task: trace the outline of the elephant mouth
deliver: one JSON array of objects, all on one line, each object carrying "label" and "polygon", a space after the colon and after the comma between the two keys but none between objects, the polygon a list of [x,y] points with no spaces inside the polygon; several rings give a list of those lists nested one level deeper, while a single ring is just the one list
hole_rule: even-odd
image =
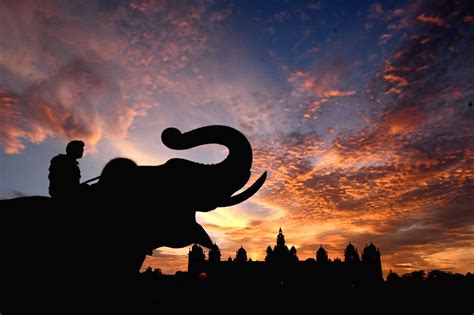
[{"label": "elephant mouth", "polygon": [[[241,193],[230,197],[218,203],[218,207],[227,207],[235,205],[240,203],[248,199],[254,195],[263,185],[266,180],[267,176],[267,172],[264,172],[250,187]],[[209,249],[214,246],[212,240],[205,230],[201,225],[196,222],[192,229],[194,235],[195,243],[199,244]],[[215,206],[207,210],[208,211],[215,209]],[[205,212],[206,210],[200,210]]]}]

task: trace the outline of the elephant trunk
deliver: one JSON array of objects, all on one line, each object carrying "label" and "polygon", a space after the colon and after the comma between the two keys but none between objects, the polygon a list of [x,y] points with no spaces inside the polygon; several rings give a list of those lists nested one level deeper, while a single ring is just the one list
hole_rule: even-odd
[{"label": "elephant trunk", "polygon": [[168,147],[175,150],[184,150],[207,144],[220,144],[225,146],[229,149],[229,154],[225,160],[215,165],[223,169],[230,171],[230,173],[237,172],[247,178],[242,184],[243,187],[250,175],[250,170],[252,163],[252,149],[250,143],[244,135],[236,129],[227,126],[213,125],[195,129],[185,133],[181,133],[177,128],[168,128],[164,130],[161,136],[163,143]]}]

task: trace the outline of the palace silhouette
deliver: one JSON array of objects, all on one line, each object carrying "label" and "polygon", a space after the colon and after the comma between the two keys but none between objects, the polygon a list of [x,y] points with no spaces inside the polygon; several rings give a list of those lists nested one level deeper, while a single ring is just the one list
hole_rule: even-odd
[{"label": "palace silhouette", "polygon": [[[265,260],[261,261],[254,261],[248,258],[246,250],[241,245],[233,259],[221,260],[221,251],[215,243],[206,255],[203,247],[194,244],[188,252],[188,272],[177,271],[175,275],[162,274],[160,270],[149,268],[141,274],[141,283],[139,295],[144,303],[152,308],[165,305],[183,307],[209,304],[208,312],[230,308],[237,312],[248,312],[248,306],[252,305],[252,310],[264,313],[280,313],[282,307],[290,306],[293,313],[303,312],[299,308],[317,301],[319,306],[314,306],[316,310],[323,304],[333,304],[339,310],[353,311],[355,305],[367,300],[384,305],[394,305],[392,301],[397,301],[398,307],[404,310],[411,305],[420,305],[420,301],[437,301],[431,304],[422,303],[427,308],[436,309],[436,305],[443,305],[453,310],[468,310],[472,313],[473,308],[469,298],[460,298],[464,296],[471,296],[474,291],[474,276],[470,273],[463,275],[433,269],[427,273],[421,270],[416,271],[400,276],[390,271],[385,281],[383,277],[380,250],[372,243],[366,245],[360,256],[356,247],[350,241],[344,252],[343,260],[336,258],[332,260],[328,258],[328,252],[321,245],[313,258],[299,260],[295,246],[288,248],[281,227],[275,245],[267,247]],[[368,314],[381,311],[373,303],[362,312]]]},{"label": "palace silhouette", "polygon": [[191,278],[205,279],[212,282],[237,283],[259,283],[287,285],[294,285],[310,281],[316,281],[321,284],[341,287],[345,286],[350,287],[379,285],[384,281],[382,271],[380,252],[374,244],[366,245],[360,257],[356,247],[349,242],[345,250],[343,262],[338,258],[330,261],[327,251],[321,246],[316,252],[315,258],[310,258],[303,261],[299,260],[296,249],[293,245],[289,250],[285,242],[285,237],[280,227],[275,247],[268,246],[266,250],[266,256],[264,261],[253,261],[247,257],[247,252],[242,246],[237,250],[235,258],[222,261],[220,251],[216,243],[209,251],[207,261],[203,248],[198,245],[193,245],[188,254],[188,273]]}]

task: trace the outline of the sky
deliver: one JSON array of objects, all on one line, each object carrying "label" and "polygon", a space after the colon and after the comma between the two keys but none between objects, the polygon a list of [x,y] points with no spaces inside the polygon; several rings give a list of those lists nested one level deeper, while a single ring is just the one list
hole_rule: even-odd
[{"label": "sky", "polygon": [[[20,1],[0,0],[0,198],[47,194],[49,160],[63,150],[70,139],[83,139],[87,150],[80,162],[83,181],[98,175],[108,160],[119,156],[131,158],[140,165],[158,165],[175,156],[206,163],[217,163],[226,157],[227,149],[212,144],[179,153],[166,148],[160,141],[161,132],[169,126],[185,131],[207,125],[220,124],[235,127],[248,137],[254,149],[253,179],[266,170],[269,176],[263,188],[246,203],[196,215],[227,260],[242,245],[253,260],[264,260],[266,246],[275,244],[278,228],[282,228],[288,244],[296,246],[300,259],[314,258],[319,245],[325,247],[331,259],[342,257],[349,240],[361,251],[371,241],[381,250],[384,273],[391,269],[401,274],[421,269],[439,269],[463,273],[474,270],[474,57],[474,3],[467,1],[121,1]],[[143,267],[161,268],[164,273],[186,270],[188,249],[158,248],[147,258]]]}]

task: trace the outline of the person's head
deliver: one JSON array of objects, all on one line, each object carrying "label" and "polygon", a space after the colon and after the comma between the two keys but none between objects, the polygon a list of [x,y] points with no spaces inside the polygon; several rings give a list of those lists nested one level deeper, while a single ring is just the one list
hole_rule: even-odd
[{"label": "person's head", "polygon": [[71,157],[75,159],[78,159],[82,157],[83,156],[84,148],[85,145],[83,141],[79,140],[74,140],[70,142],[69,142],[66,147],[66,154]]}]

